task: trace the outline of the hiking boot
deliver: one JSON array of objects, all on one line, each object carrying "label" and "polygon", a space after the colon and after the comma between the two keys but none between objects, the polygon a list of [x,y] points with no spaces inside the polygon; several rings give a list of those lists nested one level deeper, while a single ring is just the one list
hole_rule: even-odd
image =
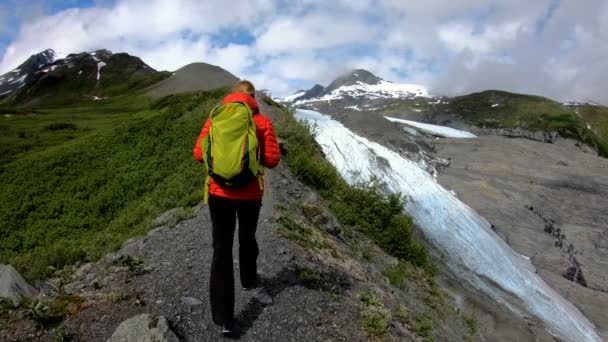
[{"label": "hiking boot", "polygon": [[228,321],[222,325],[220,327],[221,334],[226,337],[230,337],[234,336],[235,332],[235,324],[234,320],[229,320],[231,321]]},{"label": "hiking boot", "polygon": [[247,284],[242,286],[243,290],[248,291],[256,289],[262,286],[262,279],[259,273],[257,273],[255,282],[252,284]]}]

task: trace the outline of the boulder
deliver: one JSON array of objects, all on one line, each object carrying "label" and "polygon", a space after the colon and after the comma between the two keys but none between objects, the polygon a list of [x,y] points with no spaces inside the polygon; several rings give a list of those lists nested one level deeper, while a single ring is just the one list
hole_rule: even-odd
[{"label": "boulder", "polygon": [[20,274],[10,265],[0,265],[0,298],[5,299],[10,299],[16,304],[24,297],[32,297],[36,295],[36,290],[26,282]]},{"label": "boulder", "polygon": [[171,331],[167,319],[163,316],[154,317],[149,314],[142,314],[131,318],[121,323],[114,333],[106,342],[178,342],[179,340],[173,331]]}]

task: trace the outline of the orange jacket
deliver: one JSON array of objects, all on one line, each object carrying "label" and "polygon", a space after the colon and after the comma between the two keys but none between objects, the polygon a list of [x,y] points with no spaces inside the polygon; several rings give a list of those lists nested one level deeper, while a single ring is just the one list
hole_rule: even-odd
[{"label": "orange jacket", "polygon": [[[256,133],[260,147],[260,159],[261,165],[267,168],[273,168],[278,165],[280,158],[280,152],[273,126],[271,120],[267,117],[259,112],[258,104],[254,98],[247,94],[243,93],[232,93],[222,100],[222,104],[237,102],[243,102],[247,104],[253,112],[253,117],[256,127]],[[257,176],[248,184],[242,187],[234,188],[219,185],[215,183],[213,179],[210,180],[209,194],[221,197],[244,200],[256,200],[262,198],[263,194],[263,188]],[[205,123],[194,147],[193,153],[196,160],[202,163],[203,161],[201,143],[208,133],[211,122],[210,117]]]}]

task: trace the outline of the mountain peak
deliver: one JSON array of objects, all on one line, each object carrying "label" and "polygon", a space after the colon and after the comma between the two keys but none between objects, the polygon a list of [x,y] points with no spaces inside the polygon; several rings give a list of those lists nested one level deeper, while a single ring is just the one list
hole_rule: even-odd
[{"label": "mountain peak", "polygon": [[36,70],[43,66],[51,63],[55,61],[56,57],[56,52],[52,49],[47,49],[39,53],[30,56],[23,64],[19,66],[19,69],[29,72]]},{"label": "mountain peak", "polygon": [[380,84],[384,80],[381,78],[366,70],[362,69],[355,69],[348,73],[339,77],[335,80],[326,88],[326,92],[330,92],[342,86],[346,86],[355,85],[361,83],[372,85]]}]

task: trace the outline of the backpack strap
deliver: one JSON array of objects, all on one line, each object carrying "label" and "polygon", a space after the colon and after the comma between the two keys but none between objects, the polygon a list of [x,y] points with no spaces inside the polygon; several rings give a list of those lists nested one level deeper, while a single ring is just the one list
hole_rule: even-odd
[{"label": "backpack strap", "polygon": [[204,190],[203,197],[203,203],[204,205],[208,204],[209,194],[210,182],[211,178],[208,174],[205,178]]}]

